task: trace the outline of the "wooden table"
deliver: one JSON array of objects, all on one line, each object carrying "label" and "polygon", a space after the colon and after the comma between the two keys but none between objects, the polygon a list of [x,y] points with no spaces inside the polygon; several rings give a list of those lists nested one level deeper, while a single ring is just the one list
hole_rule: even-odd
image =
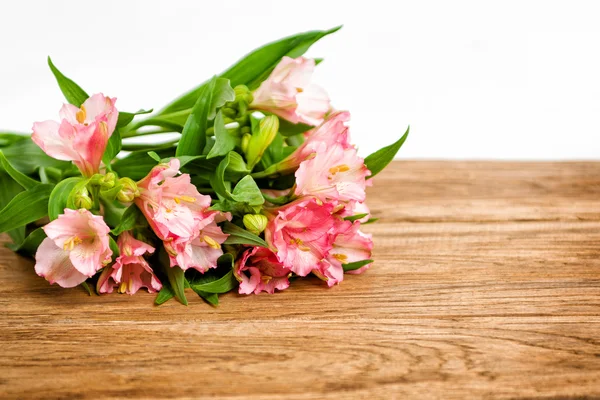
[{"label": "wooden table", "polygon": [[88,399],[137,397],[150,398],[292,399],[519,398],[600,398],[600,163],[407,162],[396,162],[377,178],[368,198],[373,212],[381,221],[367,228],[375,236],[375,266],[363,276],[350,276],[340,285],[329,290],[317,278],[295,282],[290,289],[275,295],[242,296],[232,293],[222,296],[219,308],[210,307],[190,292],[188,308],[174,301],[155,308],[151,294],[89,296],[81,289],[63,290],[34,275],[33,263],[2,248],[0,256],[0,397],[35,399],[66,398]]}]

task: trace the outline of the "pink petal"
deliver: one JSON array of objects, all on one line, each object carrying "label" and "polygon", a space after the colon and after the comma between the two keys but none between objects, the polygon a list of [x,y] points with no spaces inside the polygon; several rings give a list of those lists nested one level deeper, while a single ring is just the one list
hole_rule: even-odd
[{"label": "pink petal", "polygon": [[52,284],[55,283],[62,287],[68,288],[77,286],[86,280],[87,276],[81,273],[73,267],[69,259],[69,252],[57,247],[51,239],[47,238],[43,240],[36,253],[36,259],[35,270],[38,275],[43,277]]}]

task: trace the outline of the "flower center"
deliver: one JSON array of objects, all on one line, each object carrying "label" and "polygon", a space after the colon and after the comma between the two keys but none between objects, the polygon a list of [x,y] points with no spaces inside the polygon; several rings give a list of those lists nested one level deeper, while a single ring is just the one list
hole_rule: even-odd
[{"label": "flower center", "polygon": [[340,164],[342,165],[335,166],[329,169],[330,174],[334,175],[339,172],[346,172],[350,170],[350,168],[349,166],[345,164]]},{"label": "flower center", "polygon": [[345,263],[349,260],[348,259],[347,255],[343,254],[333,254],[332,256],[339,261],[343,263]]},{"label": "flower center", "polygon": [[73,250],[75,246],[80,244],[83,242],[82,241],[79,237],[75,236],[73,236],[65,241],[63,247],[64,250],[68,250],[69,251]]},{"label": "flower center", "polygon": [[291,239],[290,240],[290,245],[296,245],[300,251],[310,251],[310,248],[304,245],[303,241],[301,239],[297,238],[293,238]]},{"label": "flower center", "polygon": [[215,249],[219,249],[221,248],[220,244],[216,242],[213,238],[207,235],[203,235],[205,236],[201,236],[201,240],[202,240],[208,244],[211,248]]}]

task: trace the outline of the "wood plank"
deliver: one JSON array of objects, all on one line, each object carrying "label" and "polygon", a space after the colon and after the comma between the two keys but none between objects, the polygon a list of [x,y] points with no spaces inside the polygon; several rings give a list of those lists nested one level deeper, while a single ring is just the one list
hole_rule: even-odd
[{"label": "wood plank", "polygon": [[150,294],[89,296],[83,290],[54,287],[35,275],[32,262],[4,249],[0,250],[0,398],[185,398],[214,397],[223,399],[456,398],[600,398],[600,163],[404,162],[395,162],[377,178],[368,196],[373,213],[382,220],[365,228],[375,236],[375,266],[363,276],[348,276],[342,284],[328,290],[318,278],[296,281],[289,290],[273,295],[243,296],[232,293],[223,296],[219,308],[212,308],[190,293],[188,308],[172,301],[155,308]]}]

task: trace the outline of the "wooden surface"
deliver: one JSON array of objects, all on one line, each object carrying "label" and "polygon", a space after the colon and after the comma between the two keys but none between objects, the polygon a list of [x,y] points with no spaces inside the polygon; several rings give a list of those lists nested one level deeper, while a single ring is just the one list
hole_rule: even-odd
[{"label": "wooden surface", "polygon": [[81,289],[65,290],[49,284],[34,274],[33,263],[4,249],[0,250],[0,397],[34,399],[67,398],[87,399],[141,397],[152,398],[290,399],[523,398],[563,399],[600,398],[600,163],[406,162],[396,162],[377,178],[368,200],[380,222],[367,228],[375,237],[375,266],[363,276],[349,276],[341,285],[328,290],[317,278],[294,283],[290,289],[275,295],[241,296],[233,293],[223,296],[219,308],[212,308],[191,293],[188,308],[174,301],[155,308],[151,294],[89,296]]}]

